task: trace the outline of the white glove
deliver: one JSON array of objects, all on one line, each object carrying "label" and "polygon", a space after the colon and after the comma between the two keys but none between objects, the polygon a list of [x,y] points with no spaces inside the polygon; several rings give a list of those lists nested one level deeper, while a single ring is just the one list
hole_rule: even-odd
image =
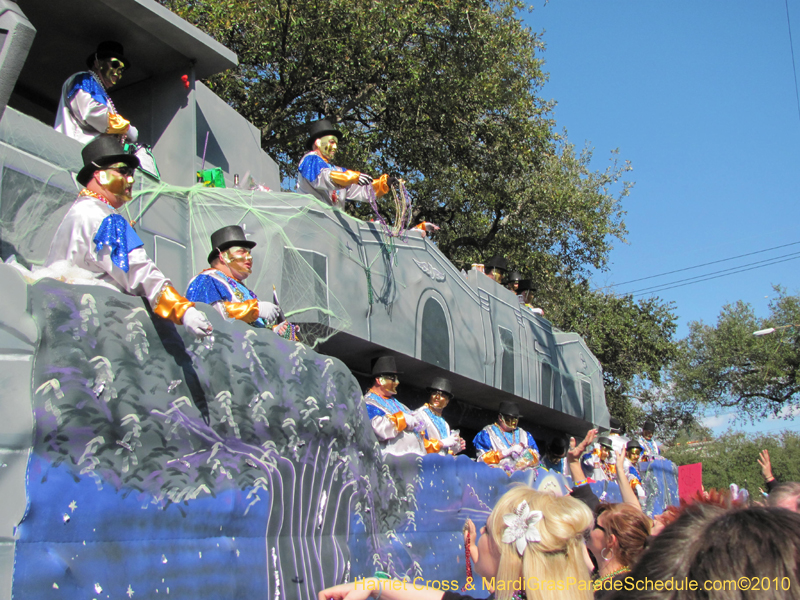
[{"label": "white glove", "polygon": [[138,139],[138,130],[134,125],[130,124],[126,135],[128,140],[132,142],[136,142]]},{"label": "white glove", "polygon": [[504,449],[502,453],[503,457],[508,457],[510,456],[515,457],[523,452],[523,448],[521,444],[514,444],[508,448]]},{"label": "white glove", "polygon": [[450,448],[459,445],[459,438],[452,434],[441,440],[443,448]]},{"label": "white glove", "polygon": [[271,322],[275,320],[279,314],[279,310],[278,306],[272,303],[268,302],[259,301],[258,303],[259,317],[263,319],[267,322]]},{"label": "white glove", "polygon": [[194,307],[191,307],[186,310],[183,317],[182,322],[187,331],[199,339],[204,338],[212,333],[213,329],[211,324],[203,313]]},{"label": "white glove", "polygon": [[373,182],[373,178],[369,175],[365,173],[360,173],[359,176],[358,181],[358,185],[364,186],[367,185],[371,184]]},{"label": "white glove", "polygon": [[404,413],[404,416],[406,424],[406,429],[413,431],[416,431],[421,424],[420,418],[412,413]]}]

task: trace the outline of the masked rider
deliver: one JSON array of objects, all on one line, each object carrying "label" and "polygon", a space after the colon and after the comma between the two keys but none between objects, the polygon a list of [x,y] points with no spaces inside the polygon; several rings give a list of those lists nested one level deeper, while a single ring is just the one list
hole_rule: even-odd
[{"label": "masked rider", "polygon": [[442,443],[438,440],[428,440],[424,433],[424,425],[421,419],[395,398],[399,380],[394,356],[382,356],[373,360],[372,366],[373,384],[364,397],[372,427],[380,443],[383,454],[399,455],[408,454],[424,455],[441,451]]},{"label": "masked rider", "polygon": [[616,476],[616,467],[613,448],[613,440],[607,436],[602,436],[597,439],[597,446],[593,452],[585,454],[582,459],[582,467],[585,475],[595,481],[614,481]]},{"label": "masked rider", "polygon": [[446,454],[455,455],[465,449],[465,441],[458,435],[453,433],[449,425],[442,416],[443,411],[453,397],[451,384],[449,380],[440,377],[434,379],[431,386],[427,388],[430,393],[429,401],[420,409],[416,413],[422,420],[424,424],[426,437],[431,440],[440,440],[442,445],[439,454],[446,455]]},{"label": "masked rider", "polygon": [[542,459],[542,466],[546,469],[560,473],[566,476],[567,472],[566,457],[568,446],[564,438],[560,436],[555,436],[548,444]]},{"label": "masked rider", "polygon": [[330,205],[343,207],[346,200],[368,202],[374,192],[374,197],[379,198],[387,193],[396,180],[385,174],[375,181],[369,174],[348,170],[334,165],[333,162],[341,135],[327,119],[322,119],[311,124],[306,146],[307,152],[299,163],[298,189],[302,193],[311,195]]},{"label": "masked rider", "polygon": [[626,446],[626,456],[625,465],[629,482],[631,487],[637,494],[641,502],[646,496],[642,483],[642,479],[637,467],[642,454],[642,447],[636,440],[630,440]]},{"label": "masked rider", "polygon": [[122,45],[114,41],[106,41],[99,44],[96,50],[85,60],[89,71],[81,71],[69,77],[63,85],[55,122],[54,129],[82,143],[86,144],[102,134],[116,135],[123,142],[127,139],[133,142],[137,141],[138,131],[128,121],[118,114],[107,90],[118,83],[124,71],[130,67],[130,62],[124,55]]},{"label": "masked rider", "polygon": [[179,295],[170,282],[146,254],[142,241],[126,220],[117,211],[131,199],[135,168],[140,164],[136,157],[125,153],[116,136],[101,135],[85,146],[82,152],[84,165],[77,176],[77,181],[85,187],[67,213],[56,232],[44,266],[57,271],[60,264],[69,269],[81,268],[87,277],[109,285],[127,294],[146,297],[155,314],[182,325],[197,338],[211,334],[212,328],[205,315],[194,307],[194,303]]},{"label": "masked rider", "polygon": [[514,471],[537,466],[539,461],[539,450],[532,436],[527,432],[518,427],[518,422],[521,415],[517,403],[503,400],[500,404],[497,422],[487,426],[475,437],[473,442],[478,452],[478,460],[493,466],[500,467],[510,473]]},{"label": "masked rider", "polygon": [[[225,226],[211,234],[212,249],[208,257],[210,267],[193,278],[187,289],[187,298],[193,301],[209,304],[226,319],[235,319],[243,321],[254,327],[264,328],[275,321],[281,312],[274,303],[261,301],[243,282],[251,274],[253,265],[251,250],[256,246],[255,242],[247,240],[243,230],[240,226]],[[273,327],[276,333],[283,335],[290,326],[285,321]]]},{"label": "masked rider", "polygon": [[638,441],[642,449],[642,456],[641,460],[644,462],[651,461],[661,458],[659,444],[653,438],[656,425],[652,420],[647,420],[643,425],[641,434]]},{"label": "masked rider", "polygon": [[484,263],[484,273],[495,280],[497,283],[502,285],[504,283],[504,279],[508,269],[508,261],[503,257],[499,255],[494,255]]}]

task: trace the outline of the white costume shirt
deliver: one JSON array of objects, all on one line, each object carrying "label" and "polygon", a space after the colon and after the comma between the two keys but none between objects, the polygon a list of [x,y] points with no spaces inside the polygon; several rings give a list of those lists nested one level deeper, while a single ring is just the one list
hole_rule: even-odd
[{"label": "white costume shirt", "polygon": [[[451,435],[451,428],[444,418],[434,413],[427,405],[413,413],[418,417],[421,418],[425,428],[425,434],[428,440],[443,440]],[[438,454],[443,455],[448,455],[448,449],[443,447],[439,450]]]},{"label": "white costume shirt", "polygon": [[[117,113],[108,93],[91,71],[82,71],[71,76],[63,83],[54,129],[80,142],[85,145],[101,134],[116,132],[108,131]],[[138,134],[135,128],[131,126],[124,132],[131,141],[136,141]]]},{"label": "white costume shirt", "polygon": [[[110,285],[125,293],[147,298],[151,306],[155,308],[164,287],[171,284],[147,255],[138,236],[114,208],[93,197],[80,195],[65,216],[54,237],[44,266],[48,267],[61,260],[87,271],[92,278]],[[110,237],[108,225],[114,221],[126,234]],[[98,241],[103,245],[97,250]],[[127,246],[122,238],[127,237]],[[126,230],[120,220],[127,226]]]},{"label": "white costume shirt", "polygon": [[403,430],[398,430],[394,422],[390,417],[398,412],[412,413],[407,407],[394,398],[383,398],[373,392],[367,392],[364,397],[373,430],[380,443],[382,454],[400,455],[413,454],[423,456],[427,453],[424,443],[422,434],[411,431],[407,428]]}]

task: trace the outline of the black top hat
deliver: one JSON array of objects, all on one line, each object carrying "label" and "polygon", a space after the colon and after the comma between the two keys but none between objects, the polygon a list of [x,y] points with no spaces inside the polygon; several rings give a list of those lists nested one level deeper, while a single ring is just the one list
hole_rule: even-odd
[{"label": "black top hat", "polygon": [[224,227],[212,233],[211,238],[212,249],[208,257],[209,264],[219,257],[220,253],[229,248],[235,246],[251,249],[256,246],[255,242],[247,240],[243,230],[241,226],[235,225]]},{"label": "black top hat", "polygon": [[605,436],[602,436],[597,439],[597,443],[601,446],[603,446],[609,448],[609,449],[613,449],[613,444],[611,439],[610,438]]},{"label": "black top hat", "polygon": [[518,418],[522,416],[518,407],[517,403],[509,401],[501,401],[499,408],[499,413],[505,416],[516,417]]},{"label": "black top hat", "polygon": [[322,119],[314,122],[309,126],[309,136],[306,145],[306,149],[310,151],[313,149],[313,145],[316,140],[329,135],[333,135],[337,137],[337,140],[341,139],[341,134],[327,118]]},{"label": "black top hat", "polygon": [[632,440],[628,442],[626,446],[626,450],[628,451],[635,448],[642,450],[642,446],[639,443],[639,442],[635,440]]},{"label": "black top hat", "polygon": [[528,279],[524,279],[519,281],[517,292],[530,291],[534,291],[532,280]]},{"label": "black top hat", "polygon": [[373,376],[378,376],[386,374],[397,374],[399,373],[396,368],[395,357],[390,355],[387,355],[374,358],[372,361],[372,366],[371,370]]},{"label": "black top hat", "polygon": [[523,274],[515,270],[508,275],[507,280],[508,283],[516,282],[520,282],[523,281]]},{"label": "black top hat", "polygon": [[649,431],[654,432],[655,430],[655,424],[652,420],[648,420],[646,421],[645,421],[642,427],[643,432],[644,431]]},{"label": "black top hat", "polygon": [[102,134],[84,146],[82,153],[84,165],[76,177],[77,181],[83,186],[87,185],[96,171],[104,169],[113,164],[121,162],[127,166],[135,168],[139,166],[139,159],[135,156],[125,152],[117,136]]},{"label": "black top hat", "polygon": [[453,396],[451,383],[448,379],[440,377],[436,377],[432,382],[430,386],[428,387],[428,391],[440,391],[446,394],[451,397]]},{"label": "black top hat", "polygon": [[548,451],[556,456],[562,456],[566,454],[567,449],[567,445],[566,440],[562,437],[558,436],[551,439],[551,440],[548,446]]},{"label": "black top hat", "polygon": [[484,269],[495,270],[493,269],[507,270],[508,266],[508,261],[503,257],[499,255],[493,256],[484,263]]},{"label": "black top hat", "polygon": [[124,56],[123,46],[118,42],[111,40],[110,40],[99,43],[95,51],[87,57],[86,62],[88,68],[91,69],[94,64],[95,58],[102,60],[110,58],[116,58],[120,60],[124,63],[124,70],[127,70],[131,65],[130,61]]}]

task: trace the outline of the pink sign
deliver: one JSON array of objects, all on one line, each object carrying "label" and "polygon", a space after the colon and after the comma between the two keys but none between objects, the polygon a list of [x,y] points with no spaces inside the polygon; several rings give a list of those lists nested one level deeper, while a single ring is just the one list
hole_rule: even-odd
[{"label": "pink sign", "polygon": [[683,500],[687,501],[696,496],[698,492],[702,492],[702,463],[696,463],[677,467],[678,471],[679,497]]}]

